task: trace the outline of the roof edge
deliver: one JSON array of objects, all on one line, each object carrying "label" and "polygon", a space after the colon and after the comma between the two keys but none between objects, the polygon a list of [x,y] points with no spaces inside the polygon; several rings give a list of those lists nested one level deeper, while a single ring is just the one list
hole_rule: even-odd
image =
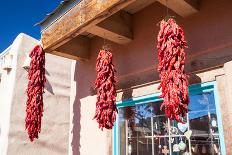
[{"label": "roof edge", "polygon": [[48,27],[55,21],[60,18],[65,14],[68,12],[81,1],[83,0],[64,0],[60,2],[60,6],[59,4],[51,13],[48,13],[46,17],[42,20],[36,23],[34,26],[41,26],[42,28],[43,29]]}]

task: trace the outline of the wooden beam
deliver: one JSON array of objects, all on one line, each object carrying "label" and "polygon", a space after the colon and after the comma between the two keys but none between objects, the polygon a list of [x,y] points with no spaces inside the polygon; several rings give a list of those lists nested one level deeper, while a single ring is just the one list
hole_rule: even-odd
[{"label": "wooden beam", "polygon": [[87,32],[109,40],[120,44],[125,44],[130,42],[131,40],[132,42],[132,18],[130,14],[125,12],[126,11],[121,11],[117,13],[106,19],[105,20],[98,24],[93,26],[87,30]]},{"label": "wooden beam", "polygon": [[81,35],[74,38],[68,42],[59,47],[50,53],[52,54],[60,56],[71,59],[78,60],[88,60],[90,56],[90,39],[85,36],[81,36]]},{"label": "wooden beam", "polygon": [[42,41],[43,47],[46,52],[52,51],[59,47],[73,38],[89,29],[91,27],[99,23],[108,17],[115,13],[124,8],[135,1],[136,0],[86,0],[82,1],[63,16],[42,32]]},{"label": "wooden beam", "polygon": [[[198,12],[198,0],[162,0],[157,0],[157,1],[166,6],[175,12],[179,15],[183,17],[186,17],[190,15]],[[167,5],[166,2],[166,1],[167,1]]]},{"label": "wooden beam", "polygon": [[130,13],[133,14],[141,10],[155,2],[157,1],[155,0],[136,0],[136,1],[128,6],[123,10],[125,10]]}]

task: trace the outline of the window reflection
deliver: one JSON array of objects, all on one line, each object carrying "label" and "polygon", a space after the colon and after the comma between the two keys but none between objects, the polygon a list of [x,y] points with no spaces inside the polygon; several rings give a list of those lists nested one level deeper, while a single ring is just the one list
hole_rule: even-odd
[{"label": "window reflection", "polygon": [[190,154],[197,155],[205,155],[220,154],[220,142],[218,130],[216,110],[213,91],[209,93],[202,93],[190,96],[189,112],[185,118],[186,124],[182,124],[172,120],[167,119],[163,111],[159,110],[162,102],[157,102],[145,104],[138,104],[134,106],[131,106],[119,108],[119,123],[120,155],[166,155],[170,154],[177,155],[186,155]]}]

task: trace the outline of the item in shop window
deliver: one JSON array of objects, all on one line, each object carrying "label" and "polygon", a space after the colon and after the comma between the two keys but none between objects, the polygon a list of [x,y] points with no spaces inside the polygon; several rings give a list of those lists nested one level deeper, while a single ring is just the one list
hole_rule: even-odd
[{"label": "item in shop window", "polygon": [[176,23],[174,19],[171,18],[167,20],[162,20],[160,23],[160,30],[157,38],[158,44],[157,43],[159,65],[158,63],[158,71],[160,75],[161,81],[159,88],[163,91],[161,96],[164,100],[161,109],[164,107],[165,112],[167,117],[172,120],[174,119],[179,122],[183,122],[183,118],[188,111],[189,98],[188,87],[188,75],[186,74],[184,69],[185,65],[186,54],[184,50],[188,46],[185,40],[184,33],[183,29],[178,25]]},{"label": "item in shop window", "polygon": [[159,154],[160,153],[162,152],[161,148],[162,150],[162,145],[160,145],[158,146],[159,150]]},{"label": "item in shop window", "polygon": [[189,130],[184,133],[185,137],[189,140],[192,134],[192,130]]},{"label": "item in shop window", "polygon": [[215,128],[216,126],[217,128],[217,123],[216,118],[212,117],[214,118],[211,118],[211,126]]},{"label": "item in shop window", "polygon": [[155,123],[155,129],[157,130],[158,129],[158,125],[156,121]]},{"label": "item in shop window", "polygon": [[207,153],[206,146],[203,145],[202,148],[202,153],[205,154]]},{"label": "item in shop window", "polygon": [[188,123],[184,123],[178,122],[178,124],[177,125],[179,130],[183,133],[187,130],[188,126]]},{"label": "item in shop window", "polygon": [[160,136],[158,140],[159,144],[158,146],[159,148],[159,153],[161,148],[162,150],[162,145],[160,143]]},{"label": "item in shop window", "polygon": [[163,122],[163,127],[164,131],[168,133],[169,131],[169,126],[167,121],[165,122]]},{"label": "item in shop window", "polygon": [[174,142],[174,138],[170,138],[170,142],[173,143]]},{"label": "item in shop window", "polygon": [[132,146],[133,145],[129,144],[128,149],[128,153],[131,154],[132,152]]},{"label": "item in shop window", "polygon": [[190,153],[188,152],[184,152],[183,155],[190,155]]},{"label": "item in shop window", "polygon": [[198,145],[197,143],[194,147],[193,145],[192,148],[193,153],[198,153],[199,152]]},{"label": "item in shop window", "polygon": [[168,146],[163,146],[162,152],[164,155],[168,155],[170,153],[168,148],[166,147]]},{"label": "item in shop window", "polygon": [[179,144],[178,143],[179,149],[180,151],[184,151],[186,149],[186,145],[183,141],[182,139]]},{"label": "item in shop window", "polygon": [[178,129],[177,128],[172,126],[170,131],[171,131],[172,134],[178,134]]},{"label": "item in shop window", "polygon": [[219,150],[218,152],[218,148],[216,144],[213,144],[213,146],[215,153],[217,153],[218,155]]},{"label": "item in shop window", "polygon": [[173,152],[179,152],[180,150],[179,149],[179,145],[178,144],[174,144],[173,147]]},{"label": "item in shop window", "polygon": [[116,71],[112,62],[113,58],[113,57],[112,53],[108,50],[102,49],[104,50],[100,50],[99,54],[98,54],[96,66],[97,77],[95,83],[95,87],[97,90],[97,96],[96,109],[94,119],[96,119],[99,125],[99,128],[103,130],[103,128],[109,129],[113,129],[112,128],[116,119],[117,108],[116,107],[116,89],[115,82],[116,84],[115,75]]}]

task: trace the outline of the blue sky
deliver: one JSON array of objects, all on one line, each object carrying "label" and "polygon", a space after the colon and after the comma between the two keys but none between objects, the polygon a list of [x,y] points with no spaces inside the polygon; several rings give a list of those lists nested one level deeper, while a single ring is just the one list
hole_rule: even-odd
[{"label": "blue sky", "polygon": [[41,20],[45,17],[47,13],[49,13],[55,9],[59,4],[61,0],[0,0],[0,52],[1,52],[11,44],[16,36],[20,33],[22,32],[27,34],[37,39],[40,39],[40,30],[39,26],[34,26],[34,24]]}]

